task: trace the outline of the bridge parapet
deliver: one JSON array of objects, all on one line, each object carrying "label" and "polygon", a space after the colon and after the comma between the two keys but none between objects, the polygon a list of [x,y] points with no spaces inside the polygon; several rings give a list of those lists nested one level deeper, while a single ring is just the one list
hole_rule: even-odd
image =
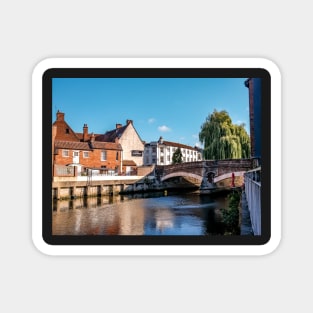
[{"label": "bridge parapet", "polygon": [[[229,173],[234,172],[238,172],[247,171],[252,169],[252,159],[227,159],[223,160],[218,160],[217,163],[217,172],[215,176],[220,176]],[[210,168],[210,165],[207,166]]]},{"label": "bridge parapet", "polygon": [[196,174],[203,176],[207,171],[213,171],[211,172],[217,171],[216,174],[217,176],[234,171],[239,171],[250,170],[252,167],[252,159],[226,159],[224,160],[211,160],[192,162],[188,162],[177,164],[168,165],[162,166],[160,165],[156,166],[156,171],[159,175],[164,176],[176,172],[188,172]]},{"label": "bridge parapet", "polygon": [[252,169],[252,159],[226,159],[224,160],[209,160],[193,162],[188,162],[177,164],[162,166],[159,165],[155,167],[155,175],[158,180],[161,181],[177,176],[184,176],[199,179],[202,183],[206,184],[207,182],[212,183],[214,177],[218,177],[227,174],[235,172],[244,172]]},{"label": "bridge parapet", "polygon": [[197,162],[187,162],[178,164],[166,165],[165,166],[157,165],[155,168],[155,173],[156,177],[160,180],[162,180],[162,178],[175,173],[188,173],[197,175],[202,177],[203,175],[204,163],[203,161],[199,161]]}]

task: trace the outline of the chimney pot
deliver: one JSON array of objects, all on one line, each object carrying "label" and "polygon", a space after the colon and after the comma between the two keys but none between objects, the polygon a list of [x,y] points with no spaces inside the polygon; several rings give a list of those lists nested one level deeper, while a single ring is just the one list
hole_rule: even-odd
[{"label": "chimney pot", "polygon": [[64,121],[64,116],[65,114],[59,111],[58,111],[56,115],[57,115],[57,121]]},{"label": "chimney pot", "polygon": [[88,139],[88,128],[87,124],[84,124],[83,131],[83,140],[85,143]]}]

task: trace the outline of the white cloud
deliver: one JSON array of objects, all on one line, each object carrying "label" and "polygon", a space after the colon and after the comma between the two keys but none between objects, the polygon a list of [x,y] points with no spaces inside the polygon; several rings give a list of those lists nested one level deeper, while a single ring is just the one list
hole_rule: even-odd
[{"label": "white cloud", "polygon": [[159,125],[158,130],[161,132],[168,132],[172,130],[168,127],[169,126],[164,125],[160,126]]},{"label": "white cloud", "polygon": [[155,118],[149,118],[148,121],[149,124],[151,124],[155,122]]},{"label": "white cloud", "polygon": [[198,137],[199,136],[195,134],[191,136],[193,137],[191,138],[197,139]]},{"label": "white cloud", "polygon": [[246,122],[241,120],[237,120],[235,124],[238,125],[242,125],[243,123],[246,127],[247,125],[247,123]]}]

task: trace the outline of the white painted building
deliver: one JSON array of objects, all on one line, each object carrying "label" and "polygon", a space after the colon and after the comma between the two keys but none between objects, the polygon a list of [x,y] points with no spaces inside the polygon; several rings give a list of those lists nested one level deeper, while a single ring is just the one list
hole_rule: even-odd
[{"label": "white painted building", "polygon": [[143,161],[144,143],[141,139],[139,135],[134,127],[132,120],[127,120],[125,125],[120,124],[116,124],[116,128],[101,135],[99,135],[95,138],[99,141],[120,143],[122,150],[122,172],[128,175],[132,174],[138,166],[143,166]]},{"label": "white painted building", "polygon": [[193,162],[202,160],[202,154],[200,149],[196,147],[193,147],[178,143],[166,141],[161,137],[158,141],[151,142],[145,144],[144,153],[144,165],[150,165],[154,164],[159,165],[168,165],[172,164],[172,159],[173,155],[177,148],[181,149],[183,160],[183,162]]}]

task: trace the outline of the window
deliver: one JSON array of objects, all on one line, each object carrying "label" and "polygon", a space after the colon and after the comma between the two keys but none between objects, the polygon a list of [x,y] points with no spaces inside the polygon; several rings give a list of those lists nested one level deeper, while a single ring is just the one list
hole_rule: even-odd
[{"label": "window", "polygon": [[66,134],[69,134],[69,128],[66,128]]},{"label": "window", "polygon": [[167,161],[170,161],[170,157],[171,156],[167,155]]},{"label": "window", "polygon": [[65,157],[69,157],[69,150],[62,150],[62,156]]},{"label": "window", "polygon": [[164,147],[160,148],[160,152],[163,153],[164,153],[164,148],[162,148]]},{"label": "window", "polygon": [[116,152],[116,161],[120,160],[119,159],[119,152]]},{"label": "window", "polygon": [[107,151],[101,151],[101,161],[106,161],[107,159]]},{"label": "window", "polygon": [[160,163],[164,163],[164,157],[162,155],[160,158]]},{"label": "window", "polygon": [[152,147],[152,153],[156,153],[156,147]]},{"label": "window", "polygon": [[83,158],[89,158],[89,152],[87,151],[83,151]]}]

